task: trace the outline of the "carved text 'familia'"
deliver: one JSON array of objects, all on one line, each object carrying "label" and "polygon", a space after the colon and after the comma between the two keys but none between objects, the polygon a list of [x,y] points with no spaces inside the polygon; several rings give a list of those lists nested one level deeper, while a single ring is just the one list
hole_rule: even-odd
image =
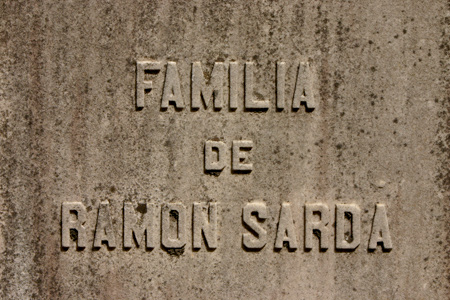
[{"label": "carved text 'familia'", "polygon": [[[222,62],[215,62],[211,72],[206,77],[201,62],[192,62],[190,73],[190,108],[192,112],[202,108],[207,109],[211,107],[213,111],[219,111],[227,107],[230,112],[238,109],[238,103],[243,102],[243,111],[265,111],[271,107],[271,100],[265,99],[260,99],[256,97],[255,84],[254,76],[255,70],[255,63],[250,61],[243,63],[233,61],[228,63]],[[139,60],[136,64],[136,109],[140,110],[144,108],[146,101],[146,94],[157,93],[161,95],[160,109],[164,111],[168,109],[169,105],[173,105],[176,110],[182,110],[187,106],[186,95],[182,92],[180,76],[177,63],[171,60],[165,63],[159,61]],[[307,111],[312,111],[316,107],[316,103],[313,91],[313,73],[310,64],[302,62],[296,65],[295,78],[290,79],[294,85],[293,92],[288,94],[286,90],[286,62],[280,61],[273,65],[273,71],[275,75],[275,103],[276,111],[282,111],[286,108],[296,111],[304,104]],[[153,91],[155,87],[154,82],[161,75],[164,80],[161,90]],[[240,90],[243,85],[243,96]],[[265,81],[265,84],[274,85]]]}]

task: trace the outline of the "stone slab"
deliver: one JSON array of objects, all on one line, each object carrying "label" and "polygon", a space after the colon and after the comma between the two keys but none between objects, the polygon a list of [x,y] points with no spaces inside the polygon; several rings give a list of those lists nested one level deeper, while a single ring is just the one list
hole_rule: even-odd
[{"label": "stone slab", "polygon": [[2,1],[0,12],[0,158],[0,293],[2,299],[445,299],[449,294],[449,62],[449,28],[450,8],[447,1],[352,1],[70,1]]}]

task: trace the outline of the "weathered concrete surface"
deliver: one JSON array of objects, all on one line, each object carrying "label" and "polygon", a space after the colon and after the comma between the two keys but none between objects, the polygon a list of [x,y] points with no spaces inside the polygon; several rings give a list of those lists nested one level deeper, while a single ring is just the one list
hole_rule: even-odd
[{"label": "weathered concrete surface", "polygon": [[[2,1],[0,7],[0,100],[1,178],[0,243],[1,299],[397,299],[443,299],[449,296],[449,112],[449,3],[445,1],[361,1],[110,1]],[[275,61],[283,60],[288,63],[311,60],[317,67],[317,108],[312,112],[268,109],[265,113],[219,111],[160,111],[157,97],[149,98],[143,110],[135,110],[135,62],[140,58],[177,61],[186,103],[189,95],[190,63],[198,60],[211,69],[213,61],[256,61],[256,84],[259,94],[274,101]],[[191,211],[194,201],[219,201],[219,245],[215,251],[192,251],[190,217],[188,213],[188,242],[181,255],[157,247],[149,252],[142,248],[122,249],[122,209],[123,201],[160,203],[181,202]],[[303,250],[303,204],[315,202],[325,203],[333,210],[337,203],[356,203],[362,210],[361,245],[353,252]],[[80,200],[88,209],[87,235],[91,246],[99,203],[109,200],[118,245],[116,249],[61,249],[61,203]],[[203,146],[206,140],[217,138],[228,144],[237,139],[250,139],[256,144],[252,152],[254,170],[249,174],[232,174],[228,166],[218,177],[203,173]],[[265,201],[269,216],[264,225],[268,233],[268,244],[259,253],[242,250],[242,207],[251,200]],[[393,251],[366,251],[374,207],[377,202],[387,204]],[[300,246],[295,252],[273,250],[281,202],[291,202]],[[292,77],[287,77],[288,93],[292,93]]]}]

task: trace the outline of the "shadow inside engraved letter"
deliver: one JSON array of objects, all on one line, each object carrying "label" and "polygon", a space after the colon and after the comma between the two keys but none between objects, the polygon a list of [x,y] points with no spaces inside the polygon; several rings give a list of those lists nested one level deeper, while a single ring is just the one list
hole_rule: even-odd
[{"label": "shadow inside engraved letter", "polygon": [[[180,112],[183,111],[184,107],[178,107],[176,106],[174,101],[169,101],[169,105],[172,105],[174,109],[176,112]],[[160,107],[160,111],[163,112],[164,112],[168,111],[168,107]]]},{"label": "shadow inside engraved letter", "polygon": [[232,168],[231,173],[234,174],[248,174],[252,172],[252,170],[233,170]]},{"label": "shadow inside engraved letter", "polygon": [[[105,245],[107,250],[110,251],[116,250],[114,249],[117,247],[110,247],[108,241],[102,241],[101,244],[102,246]],[[98,251],[103,247],[97,247],[93,245],[92,247],[92,251]]]},{"label": "shadow inside engraved letter", "polygon": [[[389,253],[387,252],[391,252],[392,249],[387,249],[384,247],[384,243],[381,241],[379,242],[377,242],[377,247],[378,248],[378,246],[380,246],[382,250],[382,252]],[[369,248],[368,247],[368,252],[370,253],[374,253],[377,249],[371,249]]]},{"label": "shadow inside engraved letter", "polygon": [[[327,248],[322,248],[321,245],[320,240],[321,242],[321,234],[320,230],[316,229],[313,229],[313,235],[316,236],[319,243],[318,248],[320,249],[318,249],[320,253],[324,253],[329,249]],[[304,250],[304,252],[310,252],[314,249],[310,248],[307,248],[305,244],[303,248]]]},{"label": "shadow inside engraved letter", "polygon": [[185,250],[185,246],[177,248],[168,248],[163,245],[161,245],[161,249],[166,252],[171,256],[179,257],[184,254]]},{"label": "shadow inside engraved letter", "polygon": [[[314,108],[309,108],[306,103],[307,102],[301,102],[301,106],[304,106],[305,108],[305,112],[310,113],[311,113],[316,109]],[[300,108],[296,108],[292,107],[291,110],[293,112],[298,112]]]},{"label": "shadow inside engraved letter", "polygon": [[[70,238],[76,245],[75,250],[79,252],[83,251],[85,248],[86,247],[82,247],[78,246],[78,231],[75,229],[71,228],[70,231]],[[69,247],[64,247],[61,245],[60,249],[62,250],[60,251],[66,252],[71,248]]]},{"label": "shadow inside engraved letter", "polygon": [[[217,248],[213,248],[209,247],[204,234],[202,230],[202,239],[204,242],[205,247],[206,251],[212,253],[210,252],[214,252],[216,249]],[[192,247],[192,251],[194,252],[198,252],[203,248],[194,248],[193,244]]]},{"label": "shadow inside engraved letter", "polygon": [[283,247],[281,248],[275,248],[274,246],[274,252],[279,253],[284,249],[282,248],[287,248],[285,249],[289,252],[293,252],[297,251],[297,248],[292,248],[289,246],[289,242],[285,241],[283,243]]}]

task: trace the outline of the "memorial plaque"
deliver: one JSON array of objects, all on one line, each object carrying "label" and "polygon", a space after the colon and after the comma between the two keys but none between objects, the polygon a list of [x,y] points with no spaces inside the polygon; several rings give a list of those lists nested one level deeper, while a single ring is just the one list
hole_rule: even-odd
[{"label": "memorial plaque", "polygon": [[0,10],[0,134],[1,144],[0,251],[1,299],[445,299],[449,297],[450,162],[449,1],[352,1],[72,1],[3,1]]}]

